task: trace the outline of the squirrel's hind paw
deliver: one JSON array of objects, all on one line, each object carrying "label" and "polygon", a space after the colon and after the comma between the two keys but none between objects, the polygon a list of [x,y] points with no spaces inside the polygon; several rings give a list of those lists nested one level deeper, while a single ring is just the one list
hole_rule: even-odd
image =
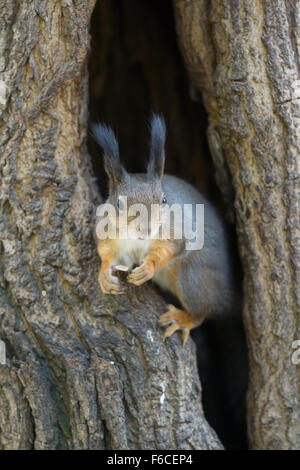
[{"label": "squirrel's hind paw", "polygon": [[197,322],[194,321],[190,314],[182,310],[178,309],[172,305],[168,305],[169,310],[160,316],[159,323],[163,326],[169,326],[166,330],[163,338],[164,340],[178,330],[182,330],[183,340],[183,346],[184,346],[189,336],[190,330],[196,326],[197,326]]}]

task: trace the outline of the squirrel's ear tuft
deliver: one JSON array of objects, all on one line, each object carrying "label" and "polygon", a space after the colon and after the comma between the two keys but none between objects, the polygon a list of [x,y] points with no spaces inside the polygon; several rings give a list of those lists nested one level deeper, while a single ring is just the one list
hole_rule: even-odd
[{"label": "squirrel's ear tuft", "polygon": [[112,129],[104,124],[94,124],[92,127],[92,134],[98,144],[100,145],[104,152],[104,167],[110,181],[110,184],[116,185],[121,183],[126,178],[127,174],[126,170],[123,167],[120,162],[118,141],[114,132]]},{"label": "squirrel's ear tuft", "polygon": [[150,149],[150,154],[149,163],[147,169],[147,173],[150,178],[155,177],[161,179],[163,175],[164,170],[165,158],[165,149],[166,131],[166,127],[165,122],[162,116],[153,114],[151,120],[151,126]]}]

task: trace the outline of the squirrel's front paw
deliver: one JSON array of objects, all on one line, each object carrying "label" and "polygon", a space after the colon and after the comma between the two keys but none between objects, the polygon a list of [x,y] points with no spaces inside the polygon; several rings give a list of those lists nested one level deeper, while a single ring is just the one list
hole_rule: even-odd
[{"label": "squirrel's front paw", "polygon": [[98,278],[99,284],[101,289],[103,293],[108,294],[122,294],[125,292],[124,291],[121,287],[120,281],[117,277],[112,275],[110,270],[102,271],[100,270]]},{"label": "squirrel's front paw", "polygon": [[137,267],[132,271],[128,277],[128,282],[129,282],[137,286],[138,286],[144,283],[152,278],[154,274],[154,268],[153,263],[146,262],[144,261],[141,265]]}]

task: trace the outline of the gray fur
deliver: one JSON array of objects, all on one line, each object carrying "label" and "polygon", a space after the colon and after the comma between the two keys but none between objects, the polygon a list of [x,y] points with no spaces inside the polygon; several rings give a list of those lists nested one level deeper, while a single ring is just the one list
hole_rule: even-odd
[{"label": "gray fur", "polygon": [[223,222],[212,205],[201,193],[188,183],[174,176],[164,175],[162,183],[162,188],[169,205],[176,204],[204,204],[204,245],[202,249],[189,251],[183,248],[170,263],[155,274],[154,281],[162,287],[172,291],[172,287],[165,284],[165,270],[178,265],[179,273],[176,284],[181,296],[183,307],[192,315],[203,319],[211,314],[230,313],[239,309],[239,298],[234,282],[233,268],[229,253],[228,242]]}]

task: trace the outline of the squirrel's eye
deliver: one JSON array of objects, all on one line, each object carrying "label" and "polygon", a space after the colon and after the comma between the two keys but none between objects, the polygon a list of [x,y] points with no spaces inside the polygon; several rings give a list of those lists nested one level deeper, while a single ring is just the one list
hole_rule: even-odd
[{"label": "squirrel's eye", "polygon": [[120,208],[120,199],[118,199],[117,202],[117,208]]},{"label": "squirrel's eye", "polygon": [[167,200],[165,196],[164,196],[162,200],[162,204],[166,204],[167,202]]}]

